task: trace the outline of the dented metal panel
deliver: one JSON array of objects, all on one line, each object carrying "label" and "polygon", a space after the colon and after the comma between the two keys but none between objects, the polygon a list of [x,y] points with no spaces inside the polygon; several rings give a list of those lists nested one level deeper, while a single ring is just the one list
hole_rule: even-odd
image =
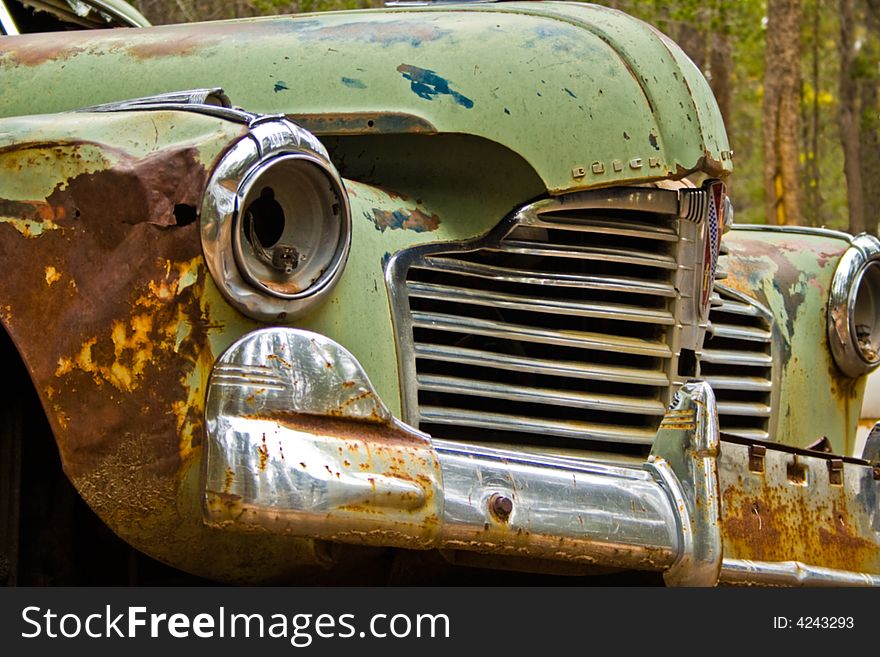
[{"label": "dented metal panel", "polygon": [[[552,193],[682,176],[695,169],[718,176],[732,170],[731,154],[717,107],[705,79],[674,44],[645,24],[617,12],[594,6],[509,2],[502,5],[276,17],[185,26],[165,26],[116,34],[46,35],[5,39],[0,47],[5,92],[0,100],[0,116],[56,111],[178,89],[222,86],[236,102],[255,112],[310,116],[310,125],[337,134],[351,134],[353,123],[343,117],[375,113],[360,125],[363,133],[430,131],[477,135],[520,153]],[[96,70],[114,71],[112,86]]]},{"label": "dented metal panel", "polygon": [[213,369],[206,410],[207,432],[211,438],[206,455],[206,514],[212,524],[265,527],[275,532],[372,544],[417,547],[429,545],[437,530],[442,509],[440,465],[427,437],[397,422],[377,395],[358,362],[343,347],[319,334],[281,329],[268,329],[247,335],[228,350]]},{"label": "dented metal panel", "polygon": [[[212,283],[201,254],[195,211],[211,168],[230,143],[240,138],[246,127],[189,112],[136,112],[121,114],[83,114],[8,119],[0,122],[0,169],[14,174],[0,177],[0,257],[14,275],[0,279],[0,318],[28,366],[57,442],[65,471],[86,501],[110,527],[136,547],[158,559],[197,574],[232,581],[264,581],[296,572],[297,568],[331,563],[325,545],[291,538],[235,537],[203,527],[198,491],[205,391],[213,361],[231,341],[257,326],[230,308]],[[350,323],[337,320],[344,312],[335,298],[323,318],[346,328]],[[370,263],[381,281],[380,257],[364,253],[362,263]],[[393,368],[384,383],[392,400],[397,395]],[[361,326],[383,321],[381,312]],[[361,304],[375,303],[360,290]],[[363,228],[379,234],[370,223]]]},{"label": "dented metal panel", "polygon": [[[756,455],[752,446],[724,441],[722,445],[718,471],[722,518],[722,532],[725,558],[763,562],[795,561],[825,568],[880,574],[880,483],[870,465],[832,456],[814,456],[807,453],[769,448]],[[747,472],[742,466],[747,460],[751,464]]]}]

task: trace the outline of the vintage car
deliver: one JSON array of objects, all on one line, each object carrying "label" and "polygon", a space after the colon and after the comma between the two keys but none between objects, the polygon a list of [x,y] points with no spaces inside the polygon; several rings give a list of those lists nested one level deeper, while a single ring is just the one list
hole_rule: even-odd
[{"label": "vintage car", "polygon": [[[189,573],[225,582],[293,582],[354,569],[381,554],[431,553],[459,566],[570,574],[653,571],[670,585],[763,584],[880,585],[880,467],[874,438],[854,453],[865,378],[880,362],[880,240],[807,228],[736,226],[725,186],[734,158],[709,84],[677,45],[659,31],[616,10],[578,3],[524,2],[424,6],[128,29],[11,36],[0,39],[0,320],[18,354],[7,348],[12,390],[36,389],[68,479],[105,524],[132,547]],[[35,472],[41,465],[9,466],[30,441],[18,406],[6,404],[4,471]],[[7,489],[6,520],[28,516]]]}]

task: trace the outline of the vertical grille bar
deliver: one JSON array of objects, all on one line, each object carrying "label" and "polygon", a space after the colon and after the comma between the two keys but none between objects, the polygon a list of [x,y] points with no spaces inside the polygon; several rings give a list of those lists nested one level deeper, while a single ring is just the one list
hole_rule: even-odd
[{"label": "vertical grille bar", "polygon": [[774,381],[772,346],[773,342],[772,321],[770,313],[755,301],[742,294],[717,283],[714,289],[721,302],[710,310],[710,325],[702,352],[698,353],[699,375],[712,385],[718,402],[719,424],[722,432],[750,439],[769,440],[771,435],[772,404]]}]

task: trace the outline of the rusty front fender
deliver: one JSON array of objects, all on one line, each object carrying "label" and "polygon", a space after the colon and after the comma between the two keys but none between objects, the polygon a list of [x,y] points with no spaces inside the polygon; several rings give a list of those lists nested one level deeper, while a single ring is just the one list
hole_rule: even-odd
[{"label": "rusty front fender", "polygon": [[214,287],[202,258],[195,213],[212,164],[245,129],[241,125],[192,113],[146,112],[108,115],[74,114],[4,120],[0,149],[0,255],[6,274],[0,278],[0,319],[27,365],[54,434],[65,473],[89,505],[114,532],[139,549],[160,560],[199,575],[230,581],[249,582],[287,578],[304,569],[330,563],[328,546],[320,542],[280,536],[229,535],[202,525],[198,488],[205,386],[215,357],[227,341],[256,326],[239,315],[227,326],[230,313]]}]

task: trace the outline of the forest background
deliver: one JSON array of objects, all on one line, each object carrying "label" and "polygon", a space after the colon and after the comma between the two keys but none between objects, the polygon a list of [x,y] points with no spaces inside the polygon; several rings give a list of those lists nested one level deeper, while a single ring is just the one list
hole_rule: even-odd
[{"label": "forest background", "polygon": [[[679,43],[708,78],[723,114],[735,156],[735,172],[731,184],[737,222],[825,226],[857,233],[867,230],[877,235],[880,188],[871,172],[880,173],[880,0],[607,0],[599,3],[626,11],[657,26]],[[153,24],[175,23],[265,15],[383,6],[383,0],[131,0]]]}]

